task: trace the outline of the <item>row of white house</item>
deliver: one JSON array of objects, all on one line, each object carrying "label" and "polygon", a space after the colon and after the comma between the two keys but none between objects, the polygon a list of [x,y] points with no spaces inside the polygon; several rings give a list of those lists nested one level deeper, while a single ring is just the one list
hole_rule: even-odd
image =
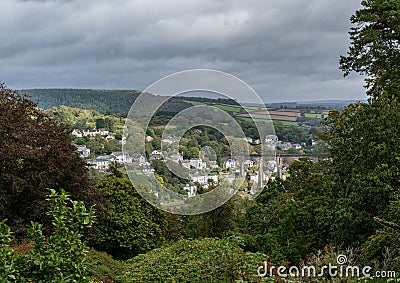
[{"label": "row of white house", "polygon": [[76,137],[85,137],[87,136],[94,137],[98,135],[103,136],[107,136],[109,135],[109,131],[107,129],[101,128],[101,129],[83,130],[74,129],[71,134],[72,135]]},{"label": "row of white house", "polygon": [[95,169],[101,171],[107,171],[111,162],[116,162],[122,164],[137,164],[141,166],[148,165],[150,165],[149,164],[144,156],[140,154],[135,154],[131,155],[124,152],[113,152],[109,155],[98,156],[95,158],[87,161],[90,166]]}]

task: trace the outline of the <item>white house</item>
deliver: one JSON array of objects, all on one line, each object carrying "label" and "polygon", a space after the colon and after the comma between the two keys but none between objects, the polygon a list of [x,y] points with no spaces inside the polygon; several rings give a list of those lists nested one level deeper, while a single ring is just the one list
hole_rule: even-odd
[{"label": "white house", "polygon": [[202,185],[208,185],[209,182],[212,182],[216,184],[218,183],[218,175],[197,174],[196,174],[190,175],[191,178],[191,182],[195,183],[197,182],[201,184]]},{"label": "white house", "polygon": [[201,170],[206,168],[206,162],[203,162],[202,159],[190,159],[190,166],[196,169],[197,169]]},{"label": "white house", "polygon": [[251,181],[255,183],[258,183],[260,178],[259,174],[263,174],[260,176],[262,177],[262,181],[264,181],[268,180],[267,175],[265,173],[261,172],[257,172],[249,174],[249,181]]},{"label": "white house", "polygon": [[232,159],[228,159],[225,163],[225,166],[223,166],[227,169],[235,169],[237,167],[237,163],[236,160]]},{"label": "white house", "polygon": [[108,156],[99,156],[91,160],[88,160],[88,163],[92,166],[97,170],[102,171],[106,171],[109,169],[110,161],[110,157]]},{"label": "white house", "polygon": [[282,151],[286,151],[290,149],[291,147],[292,149],[292,144],[290,142],[286,142],[282,144],[279,144],[278,147],[280,147]]},{"label": "white house", "polygon": [[250,160],[245,160],[244,162],[244,166],[251,167],[255,166],[254,165],[254,161]]},{"label": "white house", "polygon": [[147,175],[152,174],[154,173],[154,169],[148,164],[149,165],[143,165],[142,168],[142,172]]},{"label": "white house", "polygon": [[89,149],[85,146],[87,145],[77,146],[77,151],[80,157],[85,158],[89,157],[90,153],[90,149]]},{"label": "white house", "polygon": [[84,130],[83,132],[83,136],[88,136],[95,137],[97,135],[103,136],[107,136],[109,133],[109,131],[103,128],[101,129],[94,129],[87,131]]},{"label": "white house", "polygon": [[130,157],[132,157],[132,162],[137,164],[140,165],[144,164],[146,162],[146,158],[141,154],[134,154]]},{"label": "white house", "polygon": [[98,129],[97,132],[102,136],[106,136],[110,133],[109,132],[107,129],[101,128],[103,129]]},{"label": "white house", "polygon": [[160,150],[153,150],[151,153],[151,155],[162,155],[162,151]]},{"label": "white house", "polygon": [[293,147],[297,150],[301,150],[302,148],[303,147],[299,144],[293,144],[292,147]]},{"label": "white house", "polygon": [[249,143],[252,143],[253,141],[254,140],[250,137],[244,137],[246,138],[242,138]]},{"label": "white house", "polygon": [[112,161],[125,164],[132,163],[132,157],[128,154],[124,152],[112,152],[110,156]]},{"label": "white house", "polygon": [[171,138],[167,138],[162,140],[163,143],[172,144],[176,142],[178,142],[178,140],[176,139]]},{"label": "white house", "polygon": [[214,184],[218,184],[219,178],[219,176],[217,175],[208,175],[208,182],[212,181]]},{"label": "white house", "polygon": [[123,136],[121,140],[118,142],[121,143],[123,145],[127,144],[126,143],[126,136]]},{"label": "white house", "polygon": [[79,138],[83,137],[83,136],[82,132],[76,129],[74,129],[71,134],[72,135]]},{"label": "white house", "polygon": [[275,135],[267,135],[265,139],[265,142],[268,144],[274,144],[278,143],[278,137]]},{"label": "white house", "polygon": [[252,173],[250,174],[249,175],[249,181],[256,183],[258,183],[258,174],[256,173]]},{"label": "white house", "polygon": [[186,184],[183,189],[188,192],[187,193],[189,198],[191,197],[194,197],[196,194],[197,190],[197,186],[194,184]]},{"label": "white house", "polygon": [[208,183],[208,175],[198,174],[200,175],[196,174],[195,174],[190,176],[191,178],[191,182],[197,183],[195,182],[197,182],[203,185]]}]

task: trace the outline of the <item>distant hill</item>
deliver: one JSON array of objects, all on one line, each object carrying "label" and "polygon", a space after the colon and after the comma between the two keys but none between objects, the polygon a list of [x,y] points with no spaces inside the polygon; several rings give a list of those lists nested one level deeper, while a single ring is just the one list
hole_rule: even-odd
[{"label": "distant hill", "polygon": [[43,109],[48,109],[54,107],[59,107],[63,105],[75,108],[96,110],[97,111],[104,114],[111,113],[127,113],[134,101],[141,92],[137,90],[112,90],[90,89],[23,89],[18,91],[18,93],[29,95],[33,101],[37,102],[39,107]]},{"label": "distant hill", "polygon": [[[37,102],[39,107],[43,109],[49,109],[55,107],[65,106],[82,109],[95,110],[103,114],[120,113],[124,114],[128,113],[132,105],[141,92],[138,90],[114,90],[92,89],[23,89],[17,91],[21,94],[26,94],[30,96],[33,101]],[[159,111],[175,113],[180,111],[193,105],[202,104],[216,105],[223,109],[234,113],[241,112],[237,101],[231,99],[188,96],[180,96],[170,99]],[[269,108],[281,109],[283,108],[290,109],[303,108],[326,109],[341,109],[346,105],[350,103],[356,102],[356,100],[322,100],[318,101],[298,102],[288,102],[266,103],[265,106]],[[250,109],[257,106],[245,106]]]},{"label": "distant hill", "polygon": [[[113,90],[91,89],[23,89],[18,91],[18,93],[29,95],[32,100],[38,103],[38,106],[43,109],[49,109],[54,107],[58,108],[63,105],[68,107],[92,110],[95,110],[103,114],[117,113],[121,113],[125,114],[129,112],[130,108],[141,92],[138,90]],[[217,103],[234,105],[238,103],[233,100],[221,98],[212,99],[212,98],[178,96],[170,99],[164,106],[160,108],[160,111],[176,113],[193,105],[185,100],[203,103]]]},{"label": "distant hill", "polygon": [[269,108],[308,108],[306,107],[311,108],[332,109],[340,109],[347,105],[351,103],[354,103],[359,101],[364,102],[366,102],[366,100],[317,100],[315,101],[293,102],[284,102],[266,103],[265,106]]},{"label": "distant hill", "polygon": [[303,106],[324,106],[328,107],[337,106],[345,106],[349,104],[354,103],[361,101],[362,102],[368,102],[365,100],[318,100],[314,101],[309,101],[301,102],[297,102],[298,105]]}]

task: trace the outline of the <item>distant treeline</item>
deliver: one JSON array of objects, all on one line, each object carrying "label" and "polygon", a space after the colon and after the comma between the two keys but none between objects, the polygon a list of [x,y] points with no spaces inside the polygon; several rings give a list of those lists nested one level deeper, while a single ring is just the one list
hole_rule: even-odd
[{"label": "distant treeline", "polygon": [[17,91],[21,94],[26,94],[30,96],[33,101],[37,102],[39,107],[43,109],[49,109],[53,107],[59,107],[63,105],[75,108],[96,110],[97,111],[104,114],[117,113],[127,113],[134,101],[140,93],[140,91],[134,90],[112,90],[90,89],[26,89]]},{"label": "distant treeline", "polygon": [[[95,110],[103,114],[110,114],[114,113],[125,114],[129,112],[130,108],[135,100],[141,93],[139,90],[113,90],[91,89],[24,89],[17,92],[21,94],[27,94],[33,101],[37,102],[39,107],[43,109],[49,109],[53,107],[67,106],[75,108]],[[179,112],[193,105],[184,100],[202,102],[210,102],[236,105],[238,103],[233,100],[220,98],[216,99],[197,97],[173,97],[159,109],[161,111],[165,111],[174,113]]]},{"label": "distant treeline", "polygon": [[176,98],[179,98],[190,101],[194,101],[204,103],[212,103],[227,104],[231,105],[240,106],[240,104],[236,101],[234,99],[224,98],[216,98],[198,97],[190,97],[180,96]]}]

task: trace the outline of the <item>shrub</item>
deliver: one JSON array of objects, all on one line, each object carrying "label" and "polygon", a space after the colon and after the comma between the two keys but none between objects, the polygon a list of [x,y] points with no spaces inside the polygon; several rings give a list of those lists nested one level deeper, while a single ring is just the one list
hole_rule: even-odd
[{"label": "shrub", "polygon": [[94,220],[94,213],[92,209],[87,210],[82,201],[72,201],[63,189],[59,195],[55,190],[51,190],[47,200],[51,206],[48,215],[52,220],[54,231],[50,237],[46,238],[43,234],[44,229],[42,224],[32,222],[29,232],[32,239],[32,249],[29,254],[22,255],[14,252],[9,246],[12,240],[12,234],[9,227],[5,223],[5,221],[0,222],[0,282],[91,282],[86,269],[86,258],[87,250],[81,239],[83,235],[82,231],[86,228],[91,226]]},{"label": "shrub", "polygon": [[234,238],[228,238],[223,240],[212,238],[207,238],[199,240],[181,240],[169,246],[153,250],[146,254],[142,254],[132,259],[127,261],[126,273],[120,278],[124,282],[231,282],[236,280],[253,279],[257,280],[257,270],[258,264],[262,262],[264,255],[259,254],[245,253],[237,244]]}]

